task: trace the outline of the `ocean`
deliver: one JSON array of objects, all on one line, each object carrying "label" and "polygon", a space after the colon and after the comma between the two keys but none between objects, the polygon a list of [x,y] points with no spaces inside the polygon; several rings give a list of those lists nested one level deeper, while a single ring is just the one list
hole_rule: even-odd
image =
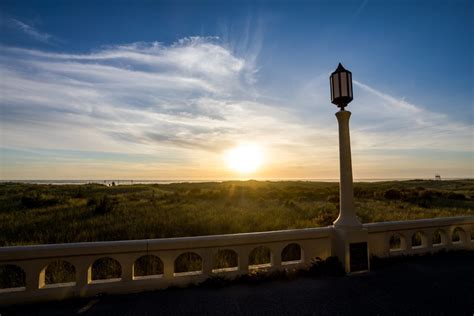
[{"label": "ocean", "polygon": [[[39,184],[62,185],[74,185],[93,184],[91,183],[109,185],[113,183],[116,185],[148,184],[160,184],[183,183],[193,183],[214,182],[237,181],[257,180],[258,181],[297,181],[320,182],[339,182],[339,179],[203,179],[199,180],[193,179],[158,180],[144,180],[122,179],[117,180],[111,179],[105,180],[102,179],[98,180],[0,180],[0,183],[5,183],[9,182],[18,183]],[[414,178],[371,178],[369,179],[354,179],[354,182],[374,182],[415,180]],[[416,178],[416,180],[436,180],[433,178]],[[463,178],[443,178],[443,180],[459,180]]]}]

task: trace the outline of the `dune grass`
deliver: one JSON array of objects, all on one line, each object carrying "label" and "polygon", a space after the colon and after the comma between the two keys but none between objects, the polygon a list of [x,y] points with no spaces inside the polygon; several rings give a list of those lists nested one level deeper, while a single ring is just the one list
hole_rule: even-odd
[{"label": "dune grass", "polygon": [[[7,183],[0,184],[0,246],[137,239],[207,235],[314,227],[330,225],[336,219],[338,212],[338,183],[285,181],[279,182],[257,181],[230,181],[226,182],[130,185],[110,187],[95,184],[85,185],[42,185]],[[474,180],[438,181],[414,180],[370,183],[356,183],[354,190],[357,214],[363,223],[371,222],[468,215],[474,215]]]}]

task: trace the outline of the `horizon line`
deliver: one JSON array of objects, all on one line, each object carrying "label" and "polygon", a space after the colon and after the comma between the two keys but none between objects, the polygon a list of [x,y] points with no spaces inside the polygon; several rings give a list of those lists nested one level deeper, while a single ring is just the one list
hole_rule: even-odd
[{"label": "horizon line", "polygon": [[[76,183],[101,183],[124,182],[130,183],[137,182],[137,183],[144,182],[173,183],[200,182],[224,182],[239,181],[243,182],[250,181],[273,182],[294,181],[319,182],[317,181],[326,182],[339,182],[340,178],[260,178],[256,179],[252,178],[242,179],[243,178],[211,179],[116,179],[110,178],[112,179],[0,179],[0,183],[6,183],[10,182],[17,183],[33,183],[37,182],[54,183],[54,182],[61,183],[65,183],[69,182]],[[424,180],[436,180],[435,177],[415,177],[411,178],[403,177],[392,177],[388,178],[354,178],[354,181],[401,181]],[[442,177],[441,180],[473,180],[474,177]]]}]

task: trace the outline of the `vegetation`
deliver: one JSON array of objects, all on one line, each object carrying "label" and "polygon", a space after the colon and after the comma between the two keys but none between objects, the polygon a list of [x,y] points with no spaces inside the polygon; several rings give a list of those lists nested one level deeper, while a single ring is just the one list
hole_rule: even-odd
[{"label": "vegetation", "polygon": [[371,270],[377,270],[386,268],[404,263],[410,263],[426,261],[430,260],[432,258],[457,258],[460,260],[465,260],[474,257],[474,251],[470,250],[441,250],[433,253],[415,254],[399,256],[385,257],[381,258],[376,256],[371,256],[370,261],[370,266]]},{"label": "vegetation", "polygon": [[324,260],[318,257],[312,259],[310,264],[307,268],[297,269],[287,268],[279,270],[269,271],[265,269],[253,270],[247,274],[241,275],[231,279],[224,276],[213,276],[198,284],[197,286],[216,288],[227,286],[233,284],[239,284],[256,285],[265,282],[279,280],[290,280],[299,277],[321,278],[324,277],[340,277],[346,275],[342,264],[337,257],[331,256]]},{"label": "vegetation", "polygon": [[[0,246],[108,240],[121,240],[206,235],[313,227],[331,225],[338,215],[338,183],[288,181],[282,182],[230,181],[219,183],[191,183],[106,186],[97,184],[79,185],[43,185],[8,183],[0,184]],[[372,222],[466,215],[474,215],[474,180],[438,181],[413,180],[370,183],[356,183],[354,191],[357,213],[362,222]]]}]

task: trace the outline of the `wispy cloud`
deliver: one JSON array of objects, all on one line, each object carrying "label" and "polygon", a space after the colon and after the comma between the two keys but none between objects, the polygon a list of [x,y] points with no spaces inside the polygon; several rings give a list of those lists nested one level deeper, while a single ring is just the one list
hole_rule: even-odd
[{"label": "wispy cloud", "polygon": [[[89,170],[88,174],[104,178],[107,173],[132,178],[200,178],[227,178],[232,176],[225,166],[222,153],[241,142],[255,142],[262,145],[268,160],[257,177],[332,178],[337,176],[337,126],[333,114],[336,109],[329,104],[327,73],[306,84],[293,96],[284,99],[278,94],[267,96],[260,94],[255,75],[258,70],[258,48],[249,53],[237,53],[219,39],[212,37],[191,37],[167,46],[161,43],[137,43],[105,47],[87,54],[72,54],[8,47],[2,47],[0,58],[1,93],[0,98],[1,147],[29,153],[36,148],[46,152],[48,156],[59,155],[54,168],[69,176],[82,165]],[[384,161],[405,161],[405,166],[420,160],[412,153],[418,150],[472,152],[472,127],[452,120],[447,115],[435,113],[357,81],[355,87],[356,99],[350,107],[353,111],[352,128],[355,170],[371,172],[377,168],[384,170]],[[43,160],[23,164],[21,174],[39,174],[54,167]],[[116,155],[77,155],[78,152],[100,152],[130,155],[130,161],[112,161]],[[21,168],[14,168],[16,162],[12,158],[0,177],[13,179]],[[466,169],[467,159],[460,168]],[[102,157],[109,157],[106,163]]]},{"label": "wispy cloud", "polygon": [[408,102],[403,98],[397,98],[358,81],[354,81],[355,86],[360,88],[361,96],[358,101],[361,116],[365,126],[360,129],[372,142],[373,148],[390,149],[422,149],[455,150],[463,152],[470,152],[474,150],[472,136],[474,132],[473,126],[453,120],[446,114],[433,112],[421,106]]},{"label": "wispy cloud", "polygon": [[[7,47],[3,47],[0,62],[1,77],[9,79],[2,81],[2,146],[12,148],[28,148],[40,146],[49,149],[119,152],[154,155],[159,159],[164,156],[180,157],[189,161],[190,165],[222,166],[222,153],[230,147],[242,142],[257,142],[268,148],[269,154],[282,148],[294,147],[291,155],[279,152],[279,164],[283,164],[306,147],[303,140],[311,134],[292,112],[257,98],[253,92],[255,81],[247,80],[256,72],[254,55],[250,62],[244,57],[239,57],[217,39],[196,37],[184,39],[168,46],[158,43],[138,43],[104,48],[89,54],[65,54]],[[320,154],[326,151],[323,143],[319,143]]]},{"label": "wispy cloud", "polygon": [[[406,100],[406,98],[391,95],[358,80],[354,80],[354,100],[347,109],[353,112],[351,123],[355,150],[448,150],[464,152],[469,152],[474,150],[471,136],[474,132],[474,126],[457,121],[450,117],[448,113],[440,113],[434,112],[423,106]],[[294,100],[300,104],[300,111],[305,114],[303,121],[311,120],[329,129],[335,123],[327,121],[327,117],[334,121],[332,114],[337,108],[330,104],[329,99],[328,74],[323,74],[310,81],[298,91]]]},{"label": "wispy cloud", "polygon": [[15,28],[19,30],[29,36],[35,40],[45,43],[49,43],[53,40],[53,36],[47,33],[43,32],[41,32],[34,27],[28,24],[17,19],[11,18],[9,18],[10,25]]},{"label": "wispy cloud", "polygon": [[369,1],[370,0],[363,0],[353,15],[353,19],[359,16],[364,9],[367,5]]}]

